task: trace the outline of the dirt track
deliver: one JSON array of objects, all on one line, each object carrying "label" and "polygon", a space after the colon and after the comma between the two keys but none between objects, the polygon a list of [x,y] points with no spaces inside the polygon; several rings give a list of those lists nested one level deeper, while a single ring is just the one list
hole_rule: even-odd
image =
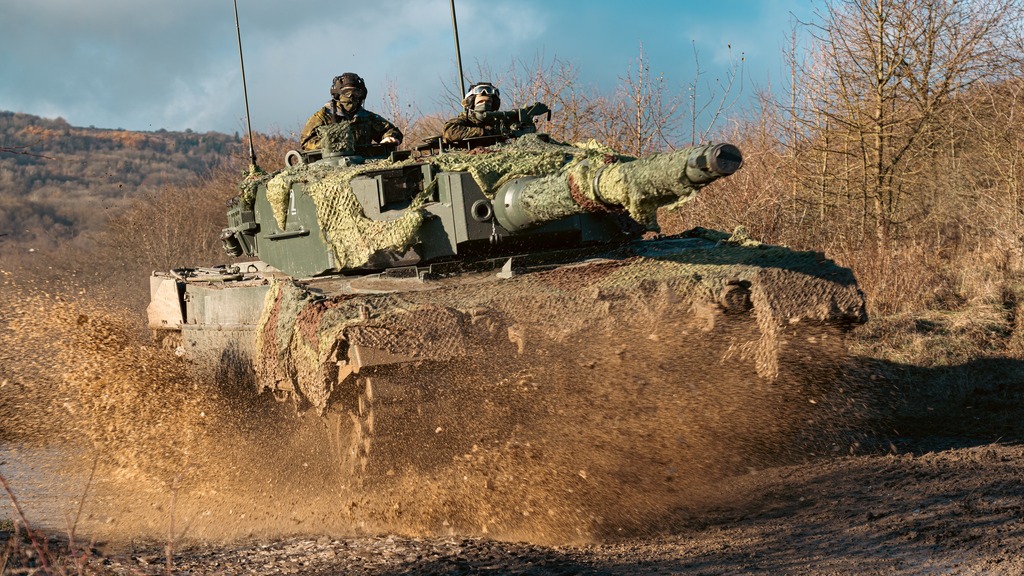
[{"label": "dirt track", "polygon": [[415,573],[624,574],[1017,574],[1024,573],[1024,446],[989,445],[954,447],[935,439],[938,451],[919,455],[860,456],[764,471],[737,480],[752,495],[749,501],[683,522],[669,534],[596,546],[550,548],[483,540],[375,538],[337,541],[294,539],[263,546],[201,551],[178,561],[181,569],[231,573],[228,565],[268,573],[326,573],[369,574]]},{"label": "dirt track", "polygon": [[[745,493],[745,500],[680,521],[662,534],[614,539],[599,545],[552,546],[458,537],[406,537],[390,535],[339,538],[315,534],[246,540],[227,544],[192,544],[174,552],[175,573],[188,574],[472,574],[481,573],[544,574],[946,574],[1019,574],[1024,572],[1024,499],[1020,485],[1024,472],[1024,445],[984,444],[930,437],[899,447],[900,454],[845,457],[765,470],[734,479],[729,487]],[[112,546],[87,564],[100,572],[164,574],[166,556],[161,543]]]},{"label": "dirt track", "polygon": [[[711,377],[712,387],[672,397],[672,355],[639,358],[636,366],[553,350],[552,355],[602,377],[589,382],[554,373],[574,395],[553,394],[536,371],[492,385],[485,402],[454,401],[465,412],[440,415],[456,423],[478,418],[488,443],[455,449],[446,441],[449,424],[429,428],[430,444],[445,457],[432,463],[412,453],[415,468],[379,468],[365,485],[349,482],[327,445],[327,431],[319,418],[296,418],[210,394],[176,368],[176,360],[130,344],[131,325],[46,301],[40,307],[55,316],[47,323],[30,314],[0,355],[16,378],[3,379],[0,428],[7,443],[29,441],[20,454],[29,465],[47,461],[43,451],[58,451],[33,477],[11,486],[26,503],[50,491],[49,515],[29,506],[29,523],[52,526],[57,550],[65,512],[75,511],[87,486],[77,540],[97,540],[85,566],[94,573],[165,573],[167,533],[174,533],[173,571],[192,574],[606,573],[621,574],[1024,574],[1024,452],[1020,361],[1003,360],[932,372],[870,361],[824,382],[752,387],[750,382]],[[22,542],[6,560],[10,574],[33,562],[31,546]],[[61,335],[68,354],[37,344],[43,336]],[[505,413],[529,426],[491,426]],[[74,448],[84,433],[96,452]],[[14,460],[5,456],[0,470],[7,478]],[[669,421],[689,432],[682,444]],[[849,412],[849,399],[872,410]],[[86,479],[93,461],[99,472],[91,483]],[[54,477],[67,484],[54,492]]]},{"label": "dirt track", "polygon": [[[667,492],[651,490],[649,504],[597,490],[588,510],[618,520],[619,529],[595,534],[592,514],[532,522],[524,517],[518,535],[433,523],[432,510],[445,508],[452,493],[470,497],[471,508],[484,504],[506,512],[525,511],[526,501],[496,499],[487,483],[477,486],[478,495],[443,484],[444,475],[420,478],[419,493],[414,484],[399,483],[374,499],[354,488],[330,487],[336,472],[316,463],[316,436],[321,429],[298,426],[287,431],[295,443],[278,452],[261,452],[262,470],[227,476],[237,494],[185,482],[176,505],[174,572],[184,574],[655,574],[1024,574],[1024,455],[1019,384],[1005,382],[937,403],[933,394],[921,405],[905,397],[891,424],[902,428],[902,435],[878,430],[850,447],[856,454],[810,455],[798,464],[766,466],[751,472],[717,476],[712,486],[698,482],[693,495],[666,500]],[[87,566],[96,573],[165,574],[169,503],[167,485],[148,485],[130,477],[98,480],[89,496],[78,534],[101,535]],[[574,520],[588,537],[571,544],[531,528],[555,530],[561,538],[571,533]],[[267,486],[283,468],[310,471],[295,482]],[[915,395],[930,388],[921,382]],[[628,493],[628,484],[613,487]]]}]

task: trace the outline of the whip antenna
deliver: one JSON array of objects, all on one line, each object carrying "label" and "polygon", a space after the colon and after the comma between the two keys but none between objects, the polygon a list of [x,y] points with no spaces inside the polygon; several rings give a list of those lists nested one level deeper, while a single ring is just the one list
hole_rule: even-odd
[{"label": "whip antenna", "polygon": [[450,0],[451,11],[454,36],[457,62],[461,90],[460,94],[464,95],[466,91],[465,81],[463,71],[457,26],[455,6],[454,0]]},{"label": "whip antenna", "polygon": [[254,150],[250,118],[244,67],[244,61],[243,57],[237,6],[237,0],[233,0],[235,20],[242,80],[246,122],[248,136],[250,163],[252,167],[256,166],[256,155]]}]

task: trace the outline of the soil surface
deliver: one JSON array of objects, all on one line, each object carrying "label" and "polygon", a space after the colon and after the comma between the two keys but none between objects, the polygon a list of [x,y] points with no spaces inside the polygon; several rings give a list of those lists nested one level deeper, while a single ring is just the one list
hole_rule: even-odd
[{"label": "soil surface", "polygon": [[[408,530],[348,530],[308,515],[311,526],[303,528],[295,506],[283,497],[276,512],[247,524],[244,518],[221,538],[196,528],[197,537],[188,536],[188,527],[170,527],[178,536],[169,556],[166,538],[159,538],[160,525],[167,529],[166,505],[149,531],[121,518],[126,530],[135,535],[77,545],[79,565],[92,574],[166,574],[169,557],[175,574],[787,574],[1024,574],[1024,444],[1013,440],[986,441],[975,436],[944,437],[939,430],[924,429],[859,448],[864,454],[810,457],[803,463],[769,467],[721,479],[711,503],[677,510],[653,520],[649,531],[642,527],[594,537],[589,542],[543,543],[547,538],[497,538],[482,534],[410,534]],[[12,537],[10,522],[0,533],[8,574],[27,573],[40,566],[39,555],[27,539]],[[49,529],[38,540],[52,561],[67,551],[67,531]],[[934,424],[961,432],[965,423],[946,414]],[[113,491],[120,499],[145,499],[144,494],[126,492],[123,483]],[[101,481],[90,498],[105,501]],[[72,571],[76,566],[66,554],[59,560]],[[5,470],[20,458],[7,453]],[[182,501],[180,515],[192,515]],[[290,521],[280,514],[291,506]],[[968,417],[976,433],[978,418]],[[275,524],[279,530],[258,530]],[[22,487],[31,486],[23,473]],[[253,534],[239,536],[251,527]]]},{"label": "soil surface", "polygon": [[[26,314],[12,315],[0,336],[0,452],[0,573],[151,574],[1023,574],[1024,565],[1024,362],[1000,358],[935,369],[841,357],[822,335],[806,336],[807,348],[773,380],[744,377],[735,364],[645,345],[643,354],[601,354],[597,347],[548,348],[546,360],[496,379],[474,364],[434,376],[415,366],[390,374],[392,384],[424,377],[412,402],[386,379],[374,384],[375,413],[297,414],[288,405],[242,400],[189,374],[172,354],[132,344],[133,323],[102,311],[22,298]],[[700,382],[682,390],[677,375],[685,370]],[[732,331],[733,341],[744,342],[741,324]]]},{"label": "soil surface", "polygon": [[[981,444],[935,437],[897,448],[897,453],[836,458],[760,471],[730,480],[750,495],[746,501],[683,520],[665,533],[636,537],[626,534],[601,544],[553,546],[465,537],[409,537],[385,535],[340,538],[314,534],[213,544],[190,544],[172,552],[173,571],[177,574],[481,574],[1015,574],[1024,573],[1024,445]],[[167,554],[162,543],[139,543],[108,548],[96,546],[86,565],[97,572],[149,574],[165,574]]]}]

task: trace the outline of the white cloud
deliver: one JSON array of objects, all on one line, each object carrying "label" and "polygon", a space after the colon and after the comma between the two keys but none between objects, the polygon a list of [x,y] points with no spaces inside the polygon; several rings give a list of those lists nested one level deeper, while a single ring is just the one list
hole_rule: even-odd
[{"label": "white cloud", "polygon": [[[74,125],[147,129],[241,130],[244,116],[234,14],[231,2],[204,0],[98,0],[90,3],[79,0],[0,1],[0,108],[49,116],[61,115]],[[380,102],[389,81],[400,90],[402,101],[424,112],[453,109],[450,95],[458,93],[449,1],[445,0],[307,1],[237,0],[254,130],[297,131],[311,112],[327,100],[331,77],[350,70],[365,77],[370,88],[369,108]],[[474,80],[481,63],[500,73],[515,59],[531,61],[540,54],[576,63],[583,84],[607,87],[635,60],[641,40],[653,63],[684,83],[693,59],[689,41],[697,39],[705,68],[723,65],[722,47],[732,39],[734,57],[742,50],[765,66],[778,53],[788,6],[804,4],[800,0],[738,1],[747,7],[727,12],[675,0],[650,0],[630,6],[608,0],[457,0],[459,33],[467,79]]]}]

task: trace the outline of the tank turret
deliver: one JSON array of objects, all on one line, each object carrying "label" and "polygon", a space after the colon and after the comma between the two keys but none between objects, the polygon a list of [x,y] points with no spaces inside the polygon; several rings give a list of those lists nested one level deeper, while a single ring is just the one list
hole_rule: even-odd
[{"label": "tank turret", "polygon": [[743,161],[739,149],[731,144],[703,145],[637,159],[624,156],[596,144],[567,145],[552,142],[543,135],[529,133],[508,142],[471,150],[451,150],[414,158],[407,153],[374,158],[355,155],[343,124],[321,128],[325,148],[317,154],[289,153],[289,166],[273,174],[253,176],[244,185],[245,192],[229,206],[229,224],[222,236],[228,255],[256,257],[288,275],[302,277],[499,256],[511,253],[626,241],[658,228],[655,212],[661,207],[686,201],[702,187],[739,169]]}]

